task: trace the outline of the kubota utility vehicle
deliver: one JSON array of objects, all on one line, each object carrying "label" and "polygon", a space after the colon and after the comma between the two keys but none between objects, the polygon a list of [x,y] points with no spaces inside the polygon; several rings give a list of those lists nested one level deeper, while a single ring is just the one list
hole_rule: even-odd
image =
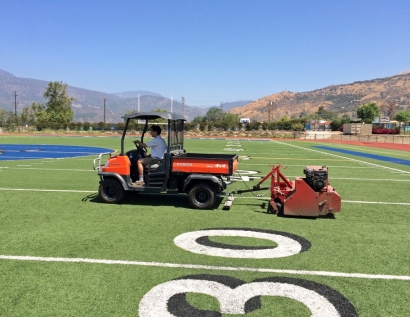
[{"label": "kubota utility vehicle", "polygon": [[[236,170],[238,165],[238,156],[234,154],[205,154],[187,153],[184,148],[184,117],[178,114],[167,112],[146,112],[129,114],[123,117],[125,124],[121,140],[121,152],[118,156],[111,153],[102,153],[94,161],[94,170],[98,170],[98,174],[100,178],[99,197],[106,203],[119,203],[123,198],[126,192],[135,192],[170,194],[187,194],[190,205],[194,208],[201,209],[209,209],[213,207],[215,200],[226,188],[230,178]],[[126,133],[133,123],[146,122],[141,136],[141,143],[144,139],[144,136],[148,129],[148,124],[153,125],[155,119],[164,119],[167,130],[167,149],[162,160],[157,160],[144,167],[144,187],[134,187],[133,182],[139,179],[137,165],[137,159],[145,156],[145,149],[137,145],[137,149],[125,152]],[[103,158],[107,161],[102,162]]]}]

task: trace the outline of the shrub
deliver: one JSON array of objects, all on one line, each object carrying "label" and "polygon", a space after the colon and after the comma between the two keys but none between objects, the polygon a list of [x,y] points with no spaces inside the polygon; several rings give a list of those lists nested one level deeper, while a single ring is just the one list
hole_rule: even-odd
[{"label": "shrub", "polygon": [[397,129],[390,129],[379,127],[377,127],[372,129],[372,134],[398,134],[398,133]]},{"label": "shrub", "polygon": [[333,120],[330,124],[330,127],[332,131],[337,131],[341,128],[342,124],[340,120],[338,119]]}]

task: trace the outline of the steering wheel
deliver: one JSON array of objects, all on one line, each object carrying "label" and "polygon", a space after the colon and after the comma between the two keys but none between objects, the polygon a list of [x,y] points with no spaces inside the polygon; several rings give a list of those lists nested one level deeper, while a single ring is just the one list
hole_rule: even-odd
[{"label": "steering wheel", "polygon": [[134,143],[137,149],[138,150],[146,153],[147,151],[147,149],[141,146],[141,145],[134,141]]}]

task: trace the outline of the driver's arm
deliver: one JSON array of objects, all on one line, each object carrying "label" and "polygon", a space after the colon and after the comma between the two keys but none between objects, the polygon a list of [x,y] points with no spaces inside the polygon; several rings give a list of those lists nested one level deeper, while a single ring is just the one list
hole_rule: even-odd
[{"label": "driver's arm", "polygon": [[133,142],[145,148],[147,148],[147,145],[144,143],[138,140],[134,140]]}]

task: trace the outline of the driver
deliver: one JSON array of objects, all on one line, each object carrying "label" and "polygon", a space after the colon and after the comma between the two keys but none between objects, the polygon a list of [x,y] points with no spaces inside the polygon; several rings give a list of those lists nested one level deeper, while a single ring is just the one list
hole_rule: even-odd
[{"label": "driver", "polygon": [[153,125],[151,128],[151,135],[154,139],[149,142],[145,143],[138,140],[133,141],[135,144],[144,148],[151,147],[151,154],[145,158],[139,159],[137,163],[139,175],[139,180],[133,183],[134,185],[139,186],[144,186],[143,171],[145,165],[149,164],[152,160],[157,159],[163,159],[163,156],[167,149],[167,145],[164,139],[160,136],[161,132],[161,128],[157,125]]}]

